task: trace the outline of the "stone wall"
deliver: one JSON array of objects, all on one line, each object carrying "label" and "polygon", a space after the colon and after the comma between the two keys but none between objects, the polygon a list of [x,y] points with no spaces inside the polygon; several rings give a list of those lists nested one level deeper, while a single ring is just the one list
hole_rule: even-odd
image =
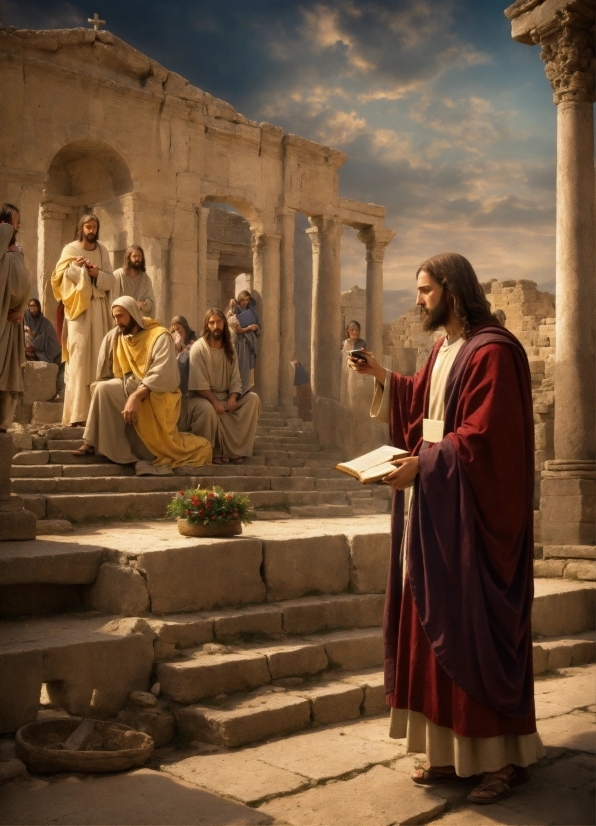
[{"label": "stone wall", "polygon": [[345,330],[346,326],[350,321],[355,320],[359,322],[361,326],[361,337],[366,339],[366,290],[355,285],[349,290],[341,293],[342,338],[345,338]]},{"label": "stone wall", "polygon": [[[538,290],[536,282],[528,280],[499,281],[495,279],[482,285],[493,310],[502,310],[506,317],[505,326],[515,334],[526,350],[531,370],[535,428],[537,489],[539,485],[539,475],[544,462],[554,457],[553,433],[554,429],[554,372],[555,350],[555,295]],[[384,350],[387,366],[399,372],[410,375],[423,366],[436,340],[440,337],[441,333],[428,334],[423,331],[419,309],[414,307],[406,314],[384,326]]]}]

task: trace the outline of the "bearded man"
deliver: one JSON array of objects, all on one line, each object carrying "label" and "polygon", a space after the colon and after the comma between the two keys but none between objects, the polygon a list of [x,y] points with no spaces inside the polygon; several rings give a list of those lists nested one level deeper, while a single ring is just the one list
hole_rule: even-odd
[{"label": "bearded man", "polygon": [[16,242],[20,219],[19,210],[14,205],[6,203],[0,206],[0,432],[5,432],[12,423],[19,397],[24,393],[22,368],[26,361],[23,330],[21,324],[30,289],[30,278],[24,262],[22,251]]},{"label": "bearded man", "polygon": [[242,395],[242,382],[239,370],[237,354],[231,340],[228,323],[222,309],[212,308],[206,312],[202,336],[191,346],[187,400],[181,421],[185,429],[207,437],[214,450],[214,464],[225,462],[242,463],[244,457],[252,456],[255,436],[260,410],[260,400],[256,393],[248,392]]},{"label": "bearded man", "polygon": [[[417,299],[427,332],[444,327],[446,335],[436,343],[424,368],[411,378],[384,370],[366,350],[364,360],[351,362],[355,371],[376,376],[372,415],[389,422],[392,444],[410,452],[384,480],[393,488],[391,560],[385,609],[385,691],[391,710],[391,737],[406,738],[408,752],[426,753],[430,765],[413,773],[414,782],[427,785],[484,775],[467,799],[480,804],[497,802],[530,777],[527,768],[544,754],[535,721],[532,652],[534,439],[530,374],[526,354],[518,340],[495,319],[471,264],[459,254],[445,253],[427,260],[417,272]],[[414,484],[404,544],[403,489]]]},{"label": "bearded man", "polygon": [[97,361],[102,341],[112,327],[110,312],[111,292],[115,284],[108,251],[99,241],[99,219],[93,214],[86,214],[79,220],[76,240],[65,246],[51,278],[53,292],[56,299],[63,302],[66,323],[63,328],[62,342],[63,360],[67,362],[65,395],[62,424],[75,426],[86,424],[91,398],[91,385],[94,381]]},{"label": "bearded man", "polygon": [[128,295],[113,301],[112,314],[116,327],[104,338],[97,367],[98,382],[94,390],[82,447],[73,453],[78,456],[98,453],[119,464],[135,463],[136,475],[158,475],[171,474],[171,468],[187,465],[200,466],[211,462],[211,446],[205,438],[189,434],[180,434],[177,429],[180,407],[179,375],[174,347],[170,333],[156,321],[142,316],[135,300]]},{"label": "bearded man", "polygon": [[114,272],[115,283],[112,295],[113,300],[125,295],[133,297],[143,316],[153,317],[155,313],[156,302],[152,282],[146,271],[145,255],[141,246],[131,244],[126,251],[124,266]]}]

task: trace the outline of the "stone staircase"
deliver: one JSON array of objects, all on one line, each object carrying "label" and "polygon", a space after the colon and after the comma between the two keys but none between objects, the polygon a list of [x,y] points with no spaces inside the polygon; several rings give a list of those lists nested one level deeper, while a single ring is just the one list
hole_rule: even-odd
[{"label": "stone staircase", "polygon": [[[27,542],[7,542],[0,545],[0,720],[0,732],[10,732],[39,715],[64,713],[124,719],[153,733],[160,744],[171,738],[174,718],[181,738],[233,747],[318,726],[386,713],[382,680],[382,616],[389,549],[389,520],[387,514],[344,519],[267,521],[252,524],[241,537],[226,539],[179,538],[172,523],[140,521],[78,527],[76,534]],[[559,578],[537,579],[533,616],[535,674],[595,660],[595,583]],[[152,689],[158,698],[141,695],[142,708],[131,706],[130,693]]]},{"label": "stone staircase", "polygon": [[26,507],[37,515],[40,534],[56,530],[55,520],[77,522],[103,519],[162,518],[174,492],[184,487],[221,485],[225,490],[247,493],[260,519],[299,517],[347,517],[365,514],[388,513],[391,492],[383,486],[364,486],[334,470],[334,465],[343,458],[322,448],[311,424],[268,409],[260,417],[253,456],[241,465],[217,465],[177,468],[173,477],[135,477],[132,467],[116,465],[101,456],[75,457],[71,451],[81,445],[82,428],[54,426],[39,427],[28,436],[27,448],[15,454],[11,471],[13,492],[22,496]]}]

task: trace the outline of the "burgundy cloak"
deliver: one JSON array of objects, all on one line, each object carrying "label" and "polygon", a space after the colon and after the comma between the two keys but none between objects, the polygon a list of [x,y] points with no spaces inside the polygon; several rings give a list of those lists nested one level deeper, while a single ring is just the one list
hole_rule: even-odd
[{"label": "burgundy cloak", "polygon": [[517,339],[504,328],[488,325],[475,329],[458,354],[446,383],[444,440],[432,445],[422,441],[422,420],[427,412],[432,368],[443,339],[437,342],[425,367],[412,377],[393,374],[391,384],[391,443],[419,456],[419,474],[416,479],[409,523],[406,572],[403,577],[400,556],[403,528],[403,493],[395,492],[392,511],[392,545],[384,624],[386,696],[391,706],[420,712],[437,725],[447,726],[461,736],[494,736],[502,734],[529,734],[536,731],[534,707],[532,651],[534,442],[531,382],[526,353]]}]

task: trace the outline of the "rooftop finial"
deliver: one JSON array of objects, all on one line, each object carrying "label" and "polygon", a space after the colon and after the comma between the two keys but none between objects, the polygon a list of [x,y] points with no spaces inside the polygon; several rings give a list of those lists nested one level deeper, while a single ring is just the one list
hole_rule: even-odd
[{"label": "rooftop finial", "polygon": [[100,25],[106,25],[106,21],[100,19],[96,11],[93,18],[88,18],[88,23],[93,24],[93,27],[96,32],[100,30]]}]

